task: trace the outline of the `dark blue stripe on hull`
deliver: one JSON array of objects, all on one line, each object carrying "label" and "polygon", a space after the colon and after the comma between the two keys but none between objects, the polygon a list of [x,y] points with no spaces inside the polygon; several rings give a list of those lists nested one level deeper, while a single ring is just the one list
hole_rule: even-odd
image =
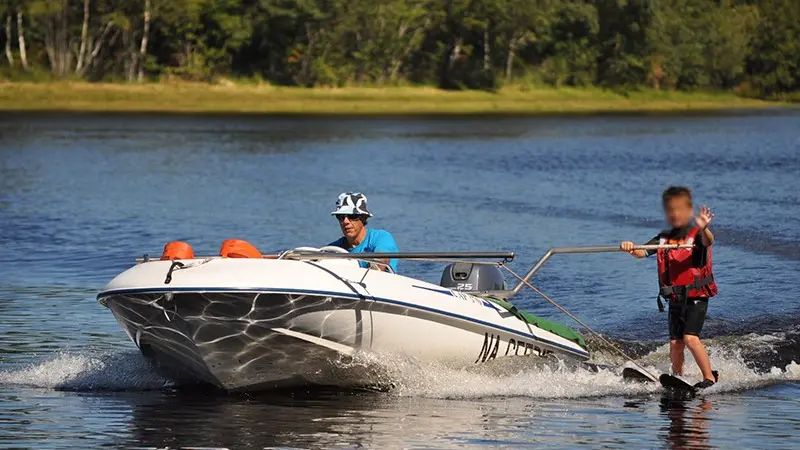
[{"label": "dark blue stripe on hull", "polygon": [[245,288],[177,288],[154,288],[124,289],[101,292],[97,296],[98,300],[115,295],[138,294],[161,294],[169,292],[195,292],[199,293],[210,292],[242,292],[301,295],[311,295],[357,299],[366,299],[442,315],[477,324],[529,339],[533,339],[560,349],[566,352],[585,358],[589,357],[588,352],[582,351],[533,335],[499,325],[433,308],[390,299],[339,292],[290,289]]}]

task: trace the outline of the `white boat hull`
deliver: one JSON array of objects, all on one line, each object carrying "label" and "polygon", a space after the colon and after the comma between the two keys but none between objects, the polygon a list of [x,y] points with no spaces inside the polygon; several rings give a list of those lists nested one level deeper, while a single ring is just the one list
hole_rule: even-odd
[{"label": "white boat hull", "polygon": [[139,264],[116,277],[97,297],[110,308],[119,322],[140,349],[176,378],[203,381],[231,391],[252,390],[304,384],[371,384],[369,379],[342,380],[333,368],[337,359],[358,352],[370,352],[463,367],[511,355],[559,355],[586,360],[589,354],[577,342],[529,324],[491,301],[399,275],[361,268],[352,260],[301,261],[258,259],[183,260],[187,267],[173,271],[169,283],[165,283],[172,261],[156,261]]}]

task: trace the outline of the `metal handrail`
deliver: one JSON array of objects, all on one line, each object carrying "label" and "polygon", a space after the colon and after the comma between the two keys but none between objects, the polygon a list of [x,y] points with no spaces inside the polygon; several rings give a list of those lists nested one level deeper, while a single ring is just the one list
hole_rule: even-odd
[{"label": "metal handrail", "polygon": [[[495,259],[504,262],[511,262],[515,256],[515,252],[404,252],[382,253],[336,253],[288,250],[279,256],[275,255],[265,256],[265,258],[289,258],[297,260],[340,259],[349,259],[381,264],[383,259],[434,260],[481,259]],[[500,295],[504,298],[509,298],[519,293],[523,288],[552,256],[556,254],[581,254],[619,252],[624,251],[618,246],[578,246],[576,247],[554,247],[549,249],[533,266],[512,289],[504,291],[494,291],[495,295]],[[692,248],[692,244],[670,245],[650,244],[633,246],[633,250],[667,250],[683,248],[685,249]],[[143,258],[137,258],[137,263],[146,262],[150,260],[147,256]],[[216,256],[210,257],[196,257],[193,259],[214,259],[222,257]]]},{"label": "metal handrail", "polygon": [[[554,254],[577,254],[600,253],[619,252],[624,251],[618,246],[578,246],[576,247],[554,247],[549,249],[522,278],[510,292],[508,297],[518,294],[526,284],[542,267]],[[684,248],[693,248],[692,244],[674,245],[673,244],[667,245],[653,244],[651,245],[640,245],[634,246],[633,250],[657,250],[661,249],[666,250]]]},{"label": "metal handrail", "polygon": [[351,253],[333,253],[302,251],[295,251],[289,250],[284,257],[295,259],[354,259],[363,260],[386,259],[498,259],[508,263],[513,260],[516,255],[512,252],[395,252],[391,253],[387,252]]},{"label": "metal handrail", "polygon": [[[312,251],[300,251],[288,250],[278,255],[265,255],[263,259],[281,259],[288,258],[298,260],[341,259],[350,259],[368,261],[379,259],[407,259],[434,260],[439,259],[443,260],[452,259],[496,259],[505,262],[512,262],[515,256],[515,252],[395,252],[391,253],[373,252],[349,253],[335,253]],[[145,255],[144,257],[136,258],[136,262],[140,263],[159,260]],[[190,259],[220,259],[224,257],[217,256],[196,256]]]}]

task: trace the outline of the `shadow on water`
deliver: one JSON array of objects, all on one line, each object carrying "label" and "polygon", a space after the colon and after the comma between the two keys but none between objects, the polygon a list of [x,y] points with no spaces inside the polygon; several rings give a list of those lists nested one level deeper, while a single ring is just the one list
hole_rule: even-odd
[{"label": "shadow on water", "polygon": [[[18,396],[6,398],[0,412],[6,417],[28,414],[28,420],[9,422],[3,427],[5,437],[0,437],[0,447],[14,447],[18,445],[48,447],[54,434],[66,445],[88,448],[92,444],[77,444],[88,438],[112,447],[163,448],[182,448],[188,446],[206,446],[216,448],[259,448],[270,447],[323,448],[333,444],[345,444],[349,447],[362,447],[374,440],[370,427],[355,427],[342,438],[342,427],[370,420],[370,415],[384,407],[385,401],[373,395],[348,392],[326,391],[274,393],[257,396],[234,395],[196,390],[165,391],[100,393],[61,393],[60,411],[51,411],[52,421],[41,421],[41,414],[53,409],[48,401],[36,401],[36,394],[23,392]],[[103,416],[102,423],[92,421],[94,415]]]},{"label": "shadow on water", "polygon": [[[468,401],[401,397],[386,394],[327,389],[299,390],[246,395],[182,389],[150,392],[86,393],[63,393],[66,403],[80,403],[78,411],[97,405],[93,413],[105,417],[101,428],[86,430],[93,438],[111,447],[166,448],[201,447],[224,448],[290,447],[295,448],[393,448],[408,447],[451,448],[455,446],[497,446],[511,448],[559,447],[566,444],[595,446],[628,444],[636,448],[652,447],[657,440],[673,450],[713,448],[711,429],[725,422],[725,417],[715,412],[711,398],[684,399],[665,396],[620,402],[612,399],[586,399],[569,402],[512,398]],[[25,442],[44,442],[52,430],[40,424],[26,429]],[[718,408],[730,409],[737,402],[723,397]],[[712,436],[716,442],[731,441],[717,432]],[[609,426],[621,421],[629,425],[613,426],[614,432],[609,435]],[[82,437],[72,436],[75,443]]]},{"label": "shadow on water", "polygon": [[225,447],[229,448],[285,446],[318,448],[336,444],[357,447],[368,446],[375,438],[367,427],[361,431],[356,426],[346,437],[340,437],[341,427],[351,423],[366,421],[379,410],[386,410],[392,399],[372,394],[330,390],[316,390],[252,395],[229,395],[213,392],[182,391],[166,393],[157,397],[152,395],[132,396],[127,399],[131,410],[131,435],[125,438],[142,446],[177,447],[184,445]]},{"label": "shadow on water", "polygon": [[[202,447],[223,448],[261,448],[280,447],[303,448],[388,448],[430,446],[439,439],[472,440],[509,439],[517,430],[499,429],[512,422],[510,416],[519,414],[499,404],[478,404],[443,400],[406,398],[380,394],[327,389],[315,389],[264,393],[257,395],[233,395],[197,390],[174,390],[154,392],[82,393],[63,393],[66,402],[98,406],[93,413],[105,416],[102,429],[90,430],[94,437],[111,447],[164,448]],[[44,427],[28,427],[25,442],[43,442],[51,431]]]}]

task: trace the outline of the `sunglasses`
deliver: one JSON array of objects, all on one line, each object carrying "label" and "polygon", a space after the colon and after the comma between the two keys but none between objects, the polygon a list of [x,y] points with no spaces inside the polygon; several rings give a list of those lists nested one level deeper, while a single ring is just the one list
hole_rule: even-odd
[{"label": "sunglasses", "polygon": [[343,222],[345,218],[347,218],[351,221],[362,220],[363,215],[357,214],[351,214],[347,215],[337,215],[335,216],[339,222]]}]

